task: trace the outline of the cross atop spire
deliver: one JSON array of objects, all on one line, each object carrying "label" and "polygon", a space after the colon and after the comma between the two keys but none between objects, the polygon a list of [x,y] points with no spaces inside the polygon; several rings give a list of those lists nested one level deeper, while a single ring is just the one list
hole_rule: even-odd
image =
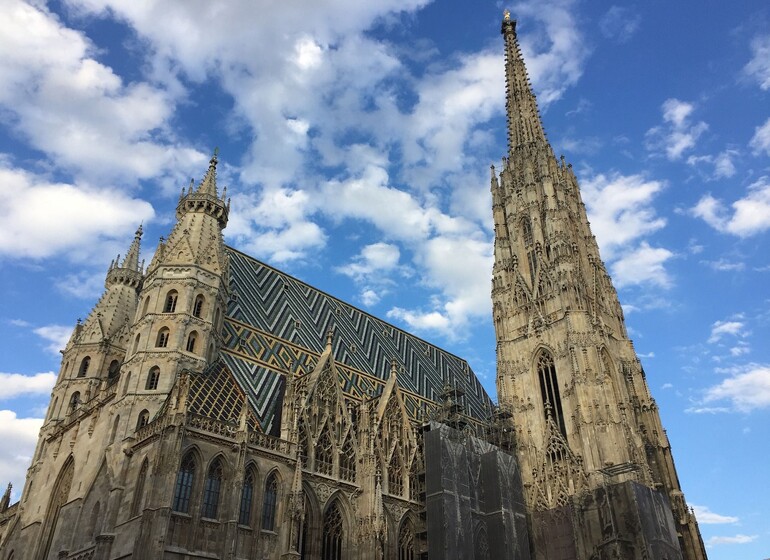
[{"label": "cross atop spire", "polygon": [[139,270],[139,259],[141,238],[143,233],[143,227],[141,223],[136,231],[134,239],[130,246],[128,251],[121,265],[121,268],[126,268],[132,270]]},{"label": "cross atop spire", "polygon": [[510,12],[505,10],[500,33],[504,36],[505,46],[506,92],[506,108],[508,127],[509,154],[513,154],[516,149],[526,145],[547,145],[535,96],[532,89],[521,52],[516,32],[516,20],[510,18]]},{"label": "cross atop spire", "polygon": [[210,161],[208,170],[197,190],[196,193],[203,194],[208,194],[217,197],[216,174],[216,168],[218,161],[218,148],[215,148],[214,152]]}]

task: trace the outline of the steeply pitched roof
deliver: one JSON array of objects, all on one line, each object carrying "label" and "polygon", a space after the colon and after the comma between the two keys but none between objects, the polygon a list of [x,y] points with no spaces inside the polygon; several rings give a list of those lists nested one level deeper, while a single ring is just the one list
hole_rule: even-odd
[{"label": "steeply pitched roof", "polygon": [[430,402],[436,402],[444,384],[451,384],[465,391],[464,403],[466,413],[477,418],[487,418],[492,402],[466,361],[268,265],[228,247],[230,259],[230,288],[234,297],[230,302],[224,327],[222,360],[247,393],[263,431],[276,434],[280,423],[280,405],[285,385],[285,374],[290,371],[300,375],[309,373],[325,348],[327,331],[334,330],[333,350],[344,393],[356,397],[380,395],[388,378],[393,358],[399,363],[398,382],[404,392],[407,411],[415,419]]}]

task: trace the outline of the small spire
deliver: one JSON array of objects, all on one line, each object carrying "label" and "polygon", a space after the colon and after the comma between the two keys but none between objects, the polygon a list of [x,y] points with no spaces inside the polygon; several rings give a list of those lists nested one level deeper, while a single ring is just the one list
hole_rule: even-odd
[{"label": "small spire", "polygon": [[333,329],[329,329],[327,332],[326,343],[326,348],[331,351],[334,333]]},{"label": "small spire", "polygon": [[390,376],[393,377],[397,377],[397,370],[398,370],[396,357],[391,359],[391,363]]},{"label": "small spire", "polygon": [[9,482],[4,494],[0,500],[0,513],[5,512],[8,508],[10,504],[12,484]]},{"label": "small spire", "polygon": [[141,238],[143,234],[143,226],[141,223],[136,231],[134,239],[129,248],[125,258],[120,268],[127,268],[131,270],[139,270],[139,259]]},{"label": "small spire", "polygon": [[216,168],[218,161],[217,157],[218,153],[218,148],[215,148],[214,153],[209,163],[209,167],[207,172],[196,192],[200,194],[207,194],[215,196],[217,195],[216,179]]}]

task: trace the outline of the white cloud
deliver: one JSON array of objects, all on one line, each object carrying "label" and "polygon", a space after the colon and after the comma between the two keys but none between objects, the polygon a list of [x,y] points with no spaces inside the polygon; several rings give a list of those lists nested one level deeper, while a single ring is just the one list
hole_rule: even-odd
[{"label": "white cloud", "polygon": [[726,321],[717,321],[712,325],[711,334],[708,340],[709,343],[713,344],[720,341],[725,335],[728,335],[736,337],[744,337],[750,334],[746,331],[745,322],[738,320],[730,320]]},{"label": "white cloud", "polygon": [[753,541],[757,539],[759,535],[751,535],[751,536],[740,534],[733,536],[714,536],[709,538],[706,542],[707,546],[711,546],[725,544],[745,544]]},{"label": "white cloud", "polygon": [[42,5],[33,5],[17,0],[7,0],[0,25],[0,80],[4,84],[0,94],[0,104],[12,126],[33,146],[51,156],[56,164],[90,178],[119,178],[132,181],[137,178],[168,177],[176,170],[203,163],[205,156],[193,149],[177,143],[173,136],[162,132],[174,111],[174,98],[168,91],[143,82],[126,83],[108,67],[95,60],[96,49],[82,33],[66,27]]},{"label": "white cloud", "polygon": [[755,37],[751,42],[752,59],[744,66],[744,72],[758,83],[762,90],[770,90],[770,35]]},{"label": "white cloud", "polygon": [[619,43],[625,43],[633,36],[638,29],[641,21],[641,17],[631,9],[613,5],[599,21],[599,28],[604,36]]},{"label": "white cloud", "polygon": [[764,176],[748,187],[746,195],[731,204],[732,214],[723,202],[708,194],[704,195],[690,212],[695,216],[701,218],[718,231],[735,235],[739,237],[748,237],[762,232],[770,228],[770,177]]},{"label": "white cloud", "polygon": [[646,134],[646,144],[648,149],[654,152],[663,152],[670,161],[679,160],[685,152],[694,148],[699,137],[709,128],[705,122],[690,123],[690,118],[695,108],[694,104],[682,101],[671,97],[665,101],[662,106],[664,125],[651,128]]},{"label": "white cloud", "polygon": [[0,410],[0,440],[3,444],[0,448],[0,480],[12,482],[13,488],[13,499],[18,499],[24,484],[26,469],[29,467],[38,437],[38,433],[43,422],[43,418],[18,418],[16,412],[9,410]]},{"label": "white cloud", "polygon": [[770,155],[770,117],[765,122],[765,123],[757,127],[753,136],[749,144],[750,147],[753,151],[757,155],[763,152],[767,155]]},{"label": "white cloud", "polygon": [[0,253],[16,257],[41,258],[59,254],[81,259],[93,253],[92,247],[105,239],[126,238],[126,232],[132,231],[138,223],[151,219],[155,215],[152,206],[147,202],[134,198],[117,190],[92,187],[86,184],[55,183],[23,170],[10,167],[0,158],[0,195],[5,201],[0,210],[0,222],[4,223],[0,231]]},{"label": "white cloud", "polygon": [[697,519],[700,524],[731,524],[739,522],[739,517],[721,515],[711,511],[707,506],[691,505],[692,509],[693,509]]},{"label": "white cloud", "polygon": [[396,245],[380,242],[364,246],[359,255],[356,256],[351,263],[337,268],[337,271],[358,281],[371,281],[371,275],[384,275],[386,276],[398,266],[400,255],[399,249]]},{"label": "white cloud", "polygon": [[52,372],[39,373],[32,375],[27,375],[15,373],[6,373],[0,372],[0,399],[8,399],[23,395],[49,395],[56,380],[56,374]]},{"label": "white cloud", "polygon": [[46,350],[50,353],[58,356],[60,351],[65,347],[73,331],[73,327],[69,326],[55,325],[47,325],[34,329],[33,332],[50,343],[46,346]]},{"label": "white cloud", "polygon": [[627,286],[643,284],[649,284],[664,288],[670,287],[672,283],[670,276],[666,270],[664,265],[670,258],[674,257],[674,253],[664,248],[650,246],[645,240],[635,250],[625,253],[610,266],[612,278],[616,287],[621,288]]},{"label": "white cloud", "polygon": [[655,197],[663,188],[663,182],[648,180],[640,175],[624,176],[616,173],[609,176],[602,174],[582,179],[581,193],[586,204],[592,231],[596,237],[604,259],[609,261],[615,258],[619,249],[628,247],[630,243],[665,226],[665,219],[658,217],[652,204]]},{"label": "white cloud", "polygon": [[703,400],[705,404],[722,401],[728,401],[732,410],[743,412],[749,412],[756,409],[770,408],[770,365],[749,364],[740,368],[729,378],[707,389]]},{"label": "white cloud", "polygon": [[103,272],[93,274],[81,271],[76,273],[64,275],[63,277],[56,277],[54,281],[57,289],[63,293],[73,296],[80,299],[94,300],[100,296],[104,290],[105,276]]},{"label": "white cloud", "polygon": [[733,261],[729,261],[723,258],[721,258],[715,261],[700,261],[704,264],[717,271],[724,272],[741,271],[745,269],[745,263]]},{"label": "white cloud", "polygon": [[[729,178],[735,175],[736,169],[733,159],[738,156],[738,150],[727,149],[716,155],[690,156],[687,159],[687,163],[697,169],[706,179],[711,180]],[[709,168],[707,173],[705,166]]]}]

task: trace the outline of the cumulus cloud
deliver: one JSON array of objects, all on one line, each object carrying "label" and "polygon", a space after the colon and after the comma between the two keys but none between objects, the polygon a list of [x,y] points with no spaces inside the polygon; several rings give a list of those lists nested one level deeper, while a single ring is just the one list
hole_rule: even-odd
[{"label": "cumulus cloud", "polygon": [[628,286],[643,284],[649,284],[668,289],[672,284],[672,280],[665,267],[665,263],[674,256],[673,251],[660,247],[652,247],[646,241],[641,243],[636,249],[624,254],[610,265],[611,274],[616,287],[620,288]]},{"label": "cumulus cloud", "polygon": [[49,343],[46,349],[49,353],[59,356],[59,351],[65,347],[72,333],[73,329],[71,326],[55,325],[46,325],[33,330],[34,333]]},{"label": "cumulus cloud", "polygon": [[691,116],[695,109],[695,104],[672,98],[665,101],[662,106],[664,124],[650,129],[645,135],[647,148],[651,151],[664,154],[671,162],[682,158],[685,152],[694,148],[699,137],[709,128],[705,122],[691,122]]},{"label": "cumulus cloud", "polygon": [[0,399],[8,399],[17,397],[23,395],[49,395],[56,380],[56,374],[51,371],[32,375],[27,375],[16,373],[6,373],[0,372]]},{"label": "cumulus cloud", "polygon": [[752,79],[757,82],[761,89],[766,90],[770,90],[770,34],[753,38],[751,42],[751,47],[752,57],[744,68],[744,73]]},{"label": "cumulus cloud", "polygon": [[755,130],[755,132],[750,141],[749,145],[753,152],[758,155],[763,152],[770,156],[770,118],[768,118],[763,125],[758,126]]},{"label": "cumulus cloud", "polygon": [[691,210],[691,214],[702,219],[716,230],[745,238],[770,229],[770,177],[765,176],[759,179],[748,187],[746,195],[731,204],[732,210],[728,209],[724,203],[710,194],[705,194]]},{"label": "cumulus cloud", "polygon": [[720,341],[726,334],[735,337],[744,337],[748,335],[744,321],[733,319],[735,320],[717,321],[712,325],[711,334],[708,340],[709,343],[713,344]]},{"label": "cumulus cloud", "polygon": [[726,401],[729,405],[730,410],[742,412],[750,412],[757,409],[762,409],[770,407],[770,366],[759,364],[750,364],[733,370],[732,376],[707,389],[703,400],[704,404]]},{"label": "cumulus cloud", "polygon": [[9,410],[0,410],[0,440],[3,444],[0,448],[0,481],[10,481],[13,486],[13,499],[18,500],[25,481],[25,473],[31,462],[40,428],[43,422],[43,418],[18,418],[16,412]]},{"label": "cumulus cloud", "polygon": [[0,194],[6,202],[0,208],[0,221],[4,224],[0,231],[0,254],[16,257],[44,258],[56,254],[66,254],[72,257],[84,258],[86,248],[102,241],[118,238],[122,240],[138,223],[151,219],[154,215],[154,210],[148,202],[133,197],[116,189],[97,188],[86,184],[73,184],[53,182],[24,170],[11,167],[6,160],[0,159]]},{"label": "cumulus cloud", "polygon": [[697,519],[700,524],[731,524],[739,522],[739,518],[734,516],[725,516],[711,511],[707,506],[691,505],[692,509],[693,509]]},{"label": "cumulus cloud", "polygon": [[738,156],[739,151],[731,149],[727,149],[715,155],[689,156],[686,161],[690,165],[698,170],[702,176],[708,180],[714,180],[733,177],[737,171],[733,160]]}]

